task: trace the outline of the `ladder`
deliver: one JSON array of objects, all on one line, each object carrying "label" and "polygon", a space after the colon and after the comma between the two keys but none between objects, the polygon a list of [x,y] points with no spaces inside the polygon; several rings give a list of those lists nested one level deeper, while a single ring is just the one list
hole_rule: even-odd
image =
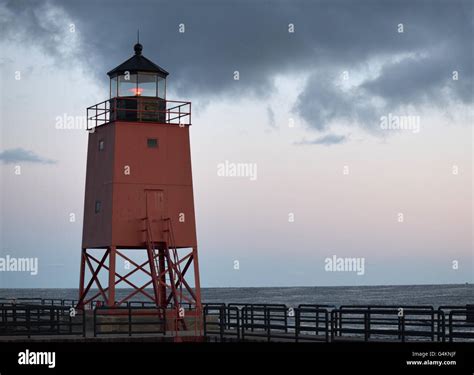
[{"label": "ladder", "polygon": [[[180,326],[186,331],[186,325],[182,311],[182,297],[183,293],[182,286],[182,277],[181,267],[177,250],[175,243],[175,239],[171,219],[166,217],[162,219],[165,224],[163,231],[167,239],[164,243],[164,247],[160,249],[156,249],[152,229],[151,221],[148,217],[144,218],[146,228],[146,244],[154,290],[156,304],[164,308],[166,314],[166,308],[172,299],[175,310],[176,318],[175,324],[176,336]],[[159,260],[161,250],[164,258],[163,263],[161,266]],[[172,290],[168,297],[166,291],[168,287]],[[178,291],[175,286],[178,286]]]},{"label": "ladder", "polygon": [[[173,267],[175,272],[171,272],[172,278],[171,285],[172,293],[178,298],[175,298],[174,302],[176,313],[176,330],[181,324],[182,329],[186,331],[186,323],[184,317],[182,299],[183,299],[182,278],[183,278],[174,233],[171,218],[165,218],[163,219],[166,225],[163,231],[167,235],[168,239],[166,242],[166,255],[168,259],[169,268]],[[178,286],[179,290],[176,290],[176,286]]]}]

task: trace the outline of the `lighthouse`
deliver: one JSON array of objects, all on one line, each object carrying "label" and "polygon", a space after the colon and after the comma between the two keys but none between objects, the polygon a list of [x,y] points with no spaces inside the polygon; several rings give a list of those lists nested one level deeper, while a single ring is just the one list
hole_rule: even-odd
[{"label": "lighthouse", "polygon": [[[169,73],[143,55],[143,45],[136,43],[132,57],[107,73],[110,79],[109,86],[110,96],[107,100],[87,108],[88,145],[79,293],[79,307],[97,301],[110,307],[120,306],[133,299],[144,299],[153,305],[169,311],[177,311],[184,308],[199,314],[201,307],[199,272],[190,147],[191,102],[167,100],[167,78]],[[118,293],[117,288],[128,288]]]}]

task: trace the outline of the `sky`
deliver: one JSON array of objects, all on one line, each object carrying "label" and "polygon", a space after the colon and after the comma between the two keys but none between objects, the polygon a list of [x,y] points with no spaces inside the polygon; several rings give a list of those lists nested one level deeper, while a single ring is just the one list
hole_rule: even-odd
[{"label": "sky", "polygon": [[[1,174],[0,257],[38,257],[39,273],[0,272],[0,287],[74,287],[78,286],[87,141],[84,125],[85,108],[109,98],[107,72],[131,56],[138,28],[144,55],[169,71],[167,99],[192,101],[191,147],[201,280],[203,287],[431,284],[474,282],[472,177],[473,173],[473,3],[469,1],[218,1],[214,0],[188,1],[12,1],[0,0],[0,168]],[[327,263],[333,258],[364,260],[364,273],[328,270]],[[223,176],[218,169],[224,164],[244,164],[257,170],[253,176]]]}]

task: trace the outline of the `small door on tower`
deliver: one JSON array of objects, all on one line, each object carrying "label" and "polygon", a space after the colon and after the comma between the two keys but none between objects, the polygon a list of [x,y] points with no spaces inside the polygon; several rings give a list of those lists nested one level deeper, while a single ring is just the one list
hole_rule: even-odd
[{"label": "small door on tower", "polygon": [[152,242],[161,242],[165,240],[163,230],[165,229],[164,224],[164,194],[163,190],[145,190],[146,198],[146,213],[151,230]]}]

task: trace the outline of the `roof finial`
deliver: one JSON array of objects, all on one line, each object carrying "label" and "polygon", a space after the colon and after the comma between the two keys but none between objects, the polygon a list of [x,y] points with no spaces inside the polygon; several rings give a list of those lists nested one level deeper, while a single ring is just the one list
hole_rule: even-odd
[{"label": "roof finial", "polygon": [[134,50],[136,55],[141,55],[143,47],[139,42],[139,29],[137,29],[137,42],[134,47]]}]

